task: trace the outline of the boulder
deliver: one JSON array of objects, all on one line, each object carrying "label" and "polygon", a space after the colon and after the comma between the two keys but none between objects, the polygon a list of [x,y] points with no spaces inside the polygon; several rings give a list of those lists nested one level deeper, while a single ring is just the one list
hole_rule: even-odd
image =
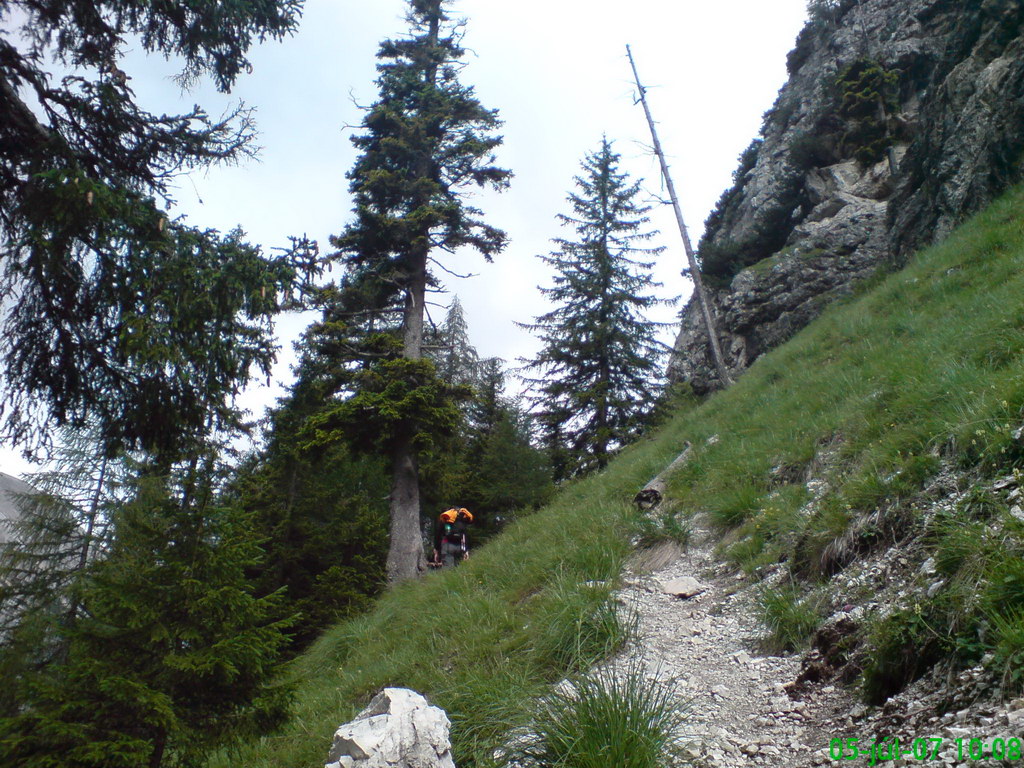
[{"label": "boulder", "polygon": [[449,768],[455,768],[449,739],[450,721],[444,711],[429,704],[423,696],[411,690],[399,688],[386,688],[352,721],[343,725],[336,731],[326,768]]},{"label": "boulder", "polygon": [[664,593],[683,599],[687,599],[695,596],[705,591],[708,587],[691,577],[682,577],[662,584],[662,588]]}]

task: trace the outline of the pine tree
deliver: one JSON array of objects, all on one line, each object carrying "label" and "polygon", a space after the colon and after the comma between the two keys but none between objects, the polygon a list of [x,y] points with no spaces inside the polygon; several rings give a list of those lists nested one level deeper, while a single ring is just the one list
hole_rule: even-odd
[{"label": "pine tree", "polygon": [[649,208],[635,202],[641,183],[630,183],[626,173],[619,170],[619,157],[605,138],[597,152],[587,156],[582,164],[583,174],[575,179],[577,191],[568,196],[573,214],[558,216],[562,224],[575,230],[575,239],[555,239],[558,250],[540,258],[555,269],[554,285],[539,289],[557,307],[524,327],[536,332],[544,347],[527,369],[541,374],[527,379],[559,478],[594,468],[604,468],[615,449],[636,437],[644,415],[653,407],[659,392],[659,365],[666,349],[656,338],[657,323],[645,319],[645,311],[664,301],[649,294],[648,289],[660,286],[649,277],[653,263],[644,259],[660,254],[661,248],[639,247],[656,233],[644,230]]},{"label": "pine tree", "polygon": [[[176,454],[201,437],[212,413],[214,426],[231,426],[239,420],[231,398],[255,368],[267,373],[275,355],[268,324],[296,279],[297,253],[268,258],[236,232],[225,235],[188,226],[168,215],[174,178],[193,169],[234,162],[253,154],[251,112],[243,107],[219,120],[197,107],[183,115],[155,115],[140,107],[127,74],[119,66],[128,45],[182,60],[183,83],[208,73],[223,92],[248,65],[244,54],[255,38],[287,36],[296,26],[302,0],[264,0],[248,3],[195,0],[186,4],[135,0],[0,0],[0,197],[0,356],[5,360],[2,415],[5,437],[29,447],[46,444],[54,426],[98,426],[111,453],[123,446]],[[70,65],[74,74],[61,78],[53,73]]]},{"label": "pine tree", "polygon": [[350,303],[338,313],[339,323],[369,312],[387,324],[389,318],[401,317],[395,342],[388,348],[379,334],[363,334],[371,363],[364,372],[349,407],[381,437],[391,462],[390,541],[387,569],[391,582],[411,578],[425,568],[420,522],[419,451],[438,432],[451,431],[459,419],[448,390],[424,355],[424,311],[428,290],[438,284],[430,269],[436,254],[470,246],[489,259],[504,248],[506,234],[482,221],[480,211],[464,202],[470,186],[504,188],[510,173],[496,166],[493,154],[502,141],[494,132],[500,124],[496,112],[482,107],[471,88],[458,82],[464,50],[460,44],[461,27],[446,14],[444,0],[411,0],[409,8],[410,37],[382,42],[378,56],[379,98],[363,118],[363,132],[352,139],[361,154],[349,175],[355,203],[355,220],[333,242],[348,271],[342,295]]},{"label": "pine tree", "polygon": [[[64,605],[73,600],[84,609],[73,617],[41,611],[25,614],[0,656],[11,696],[0,713],[0,763],[28,768],[133,768],[204,764],[205,752],[230,738],[261,731],[284,718],[287,690],[267,686],[286,637],[278,595],[257,597],[245,574],[261,557],[250,521],[235,508],[219,504],[209,461],[197,473],[185,473],[175,482],[143,474],[133,485],[127,498],[110,510],[111,529],[102,552],[79,571],[71,585],[58,596]],[[60,648],[60,655],[47,656],[25,646],[29,637]]]}]

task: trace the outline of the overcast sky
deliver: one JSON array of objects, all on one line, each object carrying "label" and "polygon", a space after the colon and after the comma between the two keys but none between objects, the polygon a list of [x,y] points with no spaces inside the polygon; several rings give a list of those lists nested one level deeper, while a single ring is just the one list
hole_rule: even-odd
[{"label": "overcast sky", "polygon": [[[465,44],[471,51],[462,81],[475,85],[482,104],[501,113],[505,142],[498,159],[515,173],[511,189],[502,194],[487,194],[475,201],[491,222],[509,232],[510,246],[490,265],[471,253],[450,261],[453,271],[479,275],[466,280],[444,279],[466,310],[472,340],[480,353],[512,361],[536,353],[535,339],[515,325],[547,311],[536,286],[549,280],[536,254],[550,252],[550,239],[563,234],[554,216],[568,211],[565,199],[584,154],[596,150],[603,134],[613,141],[627,172],[644,179],[651,196],[663,194],[658,169],[625,54],[625,44],[631,43],[670,164],[692,240],[698,242],[703,221],[730,182],[739,154],[757,134],[763,117],[786,78],[785,59],[806,16],[806,0],[636,0],[626,3],[603,0],[456,0],[451,9],[467,19]],[[232,94],[224,97],[206,84],[183,95],[172,80],[175,64],[130,50],[123,66],[141,103],[154,111],[186,111],[196,102],[216,116],[240,100],[256,108],[261,160],[196,174],[178,183],[177,210],[194,224],[226,230],[240,224],[251,240],[268,248],[286,245],[288,235],[305,233],[322,243],[343,228],[352,210],[345,175],[356,157],[348,138],[362,117],[358,105],[374,101],[375,53],[381,39],[403,34],[405,2],[395,0],[308,0],[298,33],[282,43],[265,43],[250,52],[254,71],[240,78]],[[652,215],[666,249],[656,271],[664,296],[688,295],[689,287],[679,273],[685,259],[670,208],[662,205]],[[310,319],[296,315],[278,321],[282,348],[273,386],[245,393],[245,405],[260,414],[290,380],[291,342]],[[31,469],[12,452],[0,447],[0,471],[17,475]],[[667,308],[659,319],[671,321],[677,310]]]}]

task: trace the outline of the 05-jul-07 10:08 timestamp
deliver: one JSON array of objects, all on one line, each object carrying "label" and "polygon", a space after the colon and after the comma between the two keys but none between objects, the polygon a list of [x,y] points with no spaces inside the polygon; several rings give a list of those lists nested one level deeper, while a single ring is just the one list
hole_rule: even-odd
[{"label": "05-jul-07 10:08 timestamp", "polygon": [[[937,737],[913,739],[906,748],[897,737],[864,743],[859,738],[832,738],[829,743],[830,757],[834,760],[855,760],[866,758],[869,765],[901,759],[938,760],[946,740]],[[1020,738],[997,738],[988,743],[982,738],[958,738],[950,741],[956,748],[957,760],[994,760],[1017,761],[1022,760],[1022,743]]]}]

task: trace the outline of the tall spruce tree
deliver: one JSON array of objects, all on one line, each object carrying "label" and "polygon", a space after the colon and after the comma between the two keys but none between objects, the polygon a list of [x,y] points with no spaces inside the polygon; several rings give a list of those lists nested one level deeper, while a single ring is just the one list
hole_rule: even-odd
[{"label": "tall spruce tree", "polygon": [[0,356],[4,361],[0,391],[3,436],[26,445],[46,444],[54,425],[98,426],[111,453],[121,446],[178,454],[202,435],[212,413],[215,427],[237,422],[232,396],[257,367],[266,375],[275,355],[268,325],[297,274],[291,256],[267,257],[236,233],[226,235],[189,226],[167,214],[174,178],[188,170],[237,161],[253,153],[251,114],[243,106],[221,119],[213,119],[199,106],[182,115],[156,115],[142,108],[121,65],[127,47],[179,58],[184,84],[208,73],[224,92],[248,65],[245,54],[254,39],[281,38],[295,29],[302,0],[153,2],[149,0],[0,0],[0,229]]},{"label": "tall spruce tree", "polygon": [[[152,768],[205,765],[206,752],[232,738],[264,730],[284,718],[288,691],[268,685],[286,637],[279,594],[258,597],[245,572],[258,564],[262,554],[250,520],[237,507],[223,503],[212,455],[168,478],[143,471],[114,498],[107,496],[101,511],[104,532],[83,564],[77,551],[54,550],[48,531],[79,514],[87,518],[92,507],[77,511],[73,498],[35,500],[22,530],[44,534],[25,536],[11,547],[50,558],[46,567],[18,572],[17,589],[0,591],[0,609],[8,620],[0,635],[0,669],[4,670],[6,689],[0,697],[0,764],[37,768],[59,765],[71,768]],[[0,583],[10,585],[7,567],[27,560],[7,555],[0,562]],[[30,589],[33,579],[56,590],[41,599],[20,600],[40,591]],[[65,577],[55,581],[51,566]]]},{"label": "tall spruce tree", "polygon": [[656,233],[645,229],[649,207],[636,202],[641,182],[630,182],[626,173],[619,170],[619,157],[605,138],[598,151],[585,157],[582,175],[575,178],[577,191],[568,195],[573,214],[558,216],[562,224],[575,230],[575,239],[555,239],[558,250],[540,258],[555,269],[554,286],[539,289],[557,308],[523,326],[537,333],[544,347],[526,368],[540,375],[526,376],[559,480],[578,472],[605,466],[616,448],[634,439],[660,391],[658,377],[665,346],[656,339],[657,324],[645,318],[645,311],[667,301],[650,295],[649,289],[661,286],[650,278],[651,260],[662,248],[640,247]]},{"label": "tall spruce tree", "polygon": [[[465,247],[476,249],[488,260],[505,247],[505,233],[481,220],[481,212],[465,201],[469,187],[505,188],[511,173],[495,165],[494,151],[501,143],[497,113],[481,105],[471,88],[458,82],[462,66],[461,25],[452,22],[444,0],[411,0],[408,13],[410,36],[382,43],[378,55],[378,100],[366,111],[362,133],[352,139],[361,154],[349,175],[355,203],[355,221],[332,241],[348,270],[342,298],[349,305],[333,310],[336,320],[350,329],[361,325],[365,345],[339,344],[338,353],[360,355],[366,366],[348,410],[380,436],[391,463],[390,534],[387,574],[392,583],[414,576],[426,567],[421,537],[418,452],[430,440],[432,431],[452,430],[458,418],[445,386],[424,354],[424,313],[428,289],[437,285],[431,269],[436,255]],[[401,318],[390,325],[397,343],[389,344],[379,331],[389,328],[389,318]],[[367,326],[367,315],[380,320]]]}]

